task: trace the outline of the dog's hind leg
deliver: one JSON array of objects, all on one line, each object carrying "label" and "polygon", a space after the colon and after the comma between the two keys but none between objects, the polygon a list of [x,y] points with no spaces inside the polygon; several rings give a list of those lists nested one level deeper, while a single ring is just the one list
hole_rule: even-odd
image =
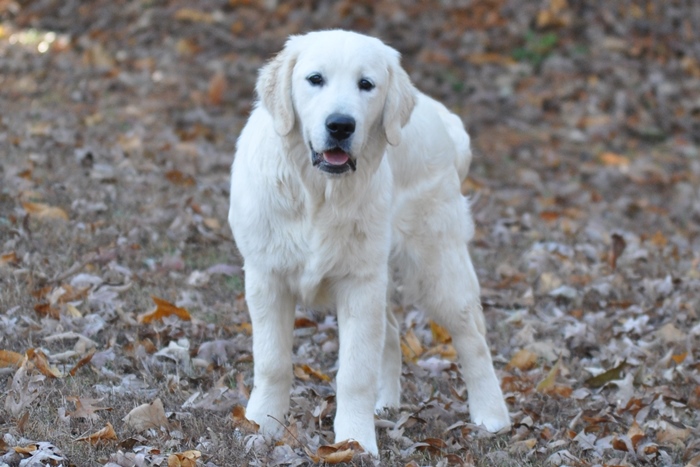
[{"label": "dog's hind leg", "polygon": [[452,244],[442,244],[439,249],[423,257],[424,261],[421,265],[421,296],[419,300],[431,318],[449,331],[460,361],[463,375],[467,388],[470,412],[472,420],[475,424],[482,425],[489,431],[496,432],[510,425],[510,418],[494,368],[486,338],[485,324],[479,297],[480,289],[466,243],[457,241]]},{"label": "dog's hind leg", "polygon": [[254,386],[246,410],[246,417],[256,422],[264,433],[276,435],[282,432],[284,418],[289,408],[291,384],[293,380],[292,365],[292,353],[295,300],[287,288],[268,274],[260,274],[251,267],[246,267],[246,299],[251,317],[253,337],[254,373]]},{"label": "dog's hind leg", "polygon": [[385,333],[384,346],[381,361],[381,370],[379,376],[379,381],[378,398],[375,407],[375,411],[380,411],[385,408],[397,408],[400,404],[400,394],[401,390],[400,381],[402,360],[400,344],[400,330],[397,318],[393,310],[389,299],[387,299],[386,315],[387,319]]}]

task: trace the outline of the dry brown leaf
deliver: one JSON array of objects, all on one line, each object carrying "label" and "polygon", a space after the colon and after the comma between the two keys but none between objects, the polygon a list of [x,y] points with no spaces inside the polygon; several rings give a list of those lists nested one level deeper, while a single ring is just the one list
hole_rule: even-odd
[{"label": "dry brown leaf", "polygon": [[67,213],[63,209],[42,203],[27,202],[22,203],[23,208],[27,213],[32,214],[39,219],[54,220],[54,219],[67,221],[69,218]]},{"label": "dry brown leaf", "polygon": [[140,432],[152,428],[158,429],[162,427],[167,428],[169,423],[165,414],[164,407],[161,400],[158,398],[151,403],[143,404],[131,410],[123,419],[124,422],[135,430]]},{"label": "dry brown leaf", "polygon": [[553,390],[555,386],[556,380],[559,374],[561,366],[561,359],[560,357],[544,379],[538,384],[536,388],[537,392],[544,393],[548,393]]},{"label": "dry brown leaf", "polygon": [[425,446],[421,445],[418,449],[423,450],[428,450],[436,454],[441,453],[443,449],[447,448],[447,443],[443,440],[439,438],[427,438],[419,442],[421,443],[425,443]]},{"label": "dry brown leaf", "polygon": [[102,399],[98,399],[74,397],[67,397],[67,400],[71,401],[75,404],[76,408],[74,411],[67,413],[67,416],[74,418],[82,418],[88,420],[98,420],[98,417],[95,412],[104,410],[111,411],[112,407],[100,407],[93,405],[102,401]]},{"label": "dry brown leaf", "polygon": [[7,350],[0,350],[0,368],[15,367],[19,367],[22,363],[25,357],[25,356],[16,352]]},{"label": "dry brown leaf", "polygon": [[553,210],[545,210],[539,213],[539,217],[543,220],[547,222],[552,222],[557,220],[561,218],[561,213],[557,211]]},{"label": "dry brown leaf", "polygon": [[535,447],[537,443],[537,439],[533,438],[529,438],[531,439],[522,440],[512,443],[508,449],[509,454],[524,454],[530,452]]},{"label": "dry brown leaf", "polygon": [[599,157],[602,163],[608,166],[625,167],[630,165],[630,159],[625,156],[610,152],[602,152]]},{"label": "dry brown leaf", "polygon": [[673,423],[662,421],[661,424],[661,428],[656,434],[657,441],[661,444],[682,446],[691,434],[691,430],[689,427],[679,426]]},{"label": "dry brown leaf", "polygon": [[224,72],[220,70],[216,72],[209,82],[209,86],[207,95],[209,103],[214,106],[218,106],[222,103],[224,94],[226,90],[227,86],[227,81],[226,76]]},{"label": "dry brown leaf", "polygon": [[611,268],[615,271],[618,258],[622,255],[626,247],[626,242],[622,236],[618,234],[611,234],[611,249],[609,261]]},{"label": "dry brown leaf", "polygon": [[19,259],[16,253],[17,252],[12,251],[11,252],[0,255],[0,266],[2,266],[8,264],[15,264],[19,263]]},{"label": "dry brown leaf", "polygon": [[535,367],[538,358],[537,354],[526,349],[522,349],[517,352],[513,356],[510,361],[506,366],[506,369],[516,368],[522,371],[526,371],[531,369]]},{"label": "dry brown leaf", "polygon": [[39,315],[49,317],[55,319],[60,319],[60,309],[57,308],[48,303],[40,303],[36,305],[35,304],[34,309]]},{"label": "dry brown leaf", "polygon": [[567,0],[550,0],[548,7],[539,11],[536,18],[536,26],[541,29],[546,28],[557,28],[569,26],[572,18],[570,10],[568,8]]},{"label": "dry brown leaf", "polygon": [[21,454],[30,454],[38,449],[37,445],[31,444],[33,445],[21,446],[13,447],[13,449],[16,453]]},{"label": "dry brown leaf", "polygon": [[458,357],[456,350],[452,344],[438,344],[428,349],[423,353],[423,357],[434,355],[438,355],[442,358],[447,360],[456,361]]},{"label": "dry brown leaf", "polygon": [[102,441],[118,440],[115,430],[109,421],[106,426],[100,430],[96,432],[86,436],[82,437],[76,439],[76,441],[87,441],[92,444],[96,444]]},{"label": "dry brown leaf", "polygon": [[403,354],[406,359],[410,361],[414,361],[423,354],[424,350],[422,345],[412,329],[408,329],[401,341],[401,349]]},{"label": "dry brown leaf", "polygon": [[306,328],[311,328],[311,327],[315,328],[319,327],[317,323],[305,317],[295,318],[294,327],[295,329]]},{"label": "dry brown leaf", "polygon": [[181,21],[188,21],[198,23],[213,23],[215,19],[213,14],[190,8],[181,8],[176,11],[174,15],[174,19]]},{"label": "dry brown leaf", "polygon": [[627,442],[625,440],[615,436],[611,442],[611,446],[616,450],[625,452],[629,452],[632,446],[628,446]]},{"label": "dry brown leaf", "polygon": [[70,376],[75,376],[80,368],[81,368],[91,361],[96,351],[95,349],[91,349],[88,353],[87,355],[86,355],[77,362],[69,371]]},{"label": "dry brown leaf", "polygon": [[431,320],[429,320],[430,327],[433,340],[436,343],[444,344],[448,344],[452,342],[452,339],[448,331],[443,327]]},{"label": "dry brown leaf", "polygon": [[317,463],[324,462],[330,464],[336,464],[344,462],[350,462],[356,454],[364,452],[364,450],[357,441],[350,440],[346,440],[330,445],[319,447],[315,455],[311,454],[307,451],[311,458]]},{"label": "dry brown leaf", "polygon": [[231,415],[233,419],[233,426],[240,429],[245,432],[250,433],[254,433],[259,430],[259,426],[257,423],[246,418],[245,413],[245,408],[240,405],[236,405],[233,409]]},{"label": "dry brown leaf", "polygon": [[186,56],[190,56],[195,55],[201,52],[202,48],[194,39],[190,38],[182,38],[177,41],[175,48],[179,55]]},{"label": "dry brown leaf", "polygon": [[165,317],[174,315],[185,321],[191,321],[191,315],[186,309],[178,307],[167,301],[154,296],[150,296],[156,305],[156,309],[150,312],[145,313],[138,316],[138,322],[145,324],[149,324],[157,320],[161,320]]},{"label": "dry brown leaf", "polygon": [[668,243],[668,239],[661,231],[657,231],[649,240],[652,244],[660,248],[661,248],[665,247]]},{"label": "dry brown leaf", "polygon": [[41,373],[45,376],[51,378],[60,378],[64,375],[55,366],[51,366],[46,355],[42,351],[32,348],[26,351],[26,356],[29,363]]},{"label": "dry brown leaf", "polygon": [[166,172],[165,175],[166,179],[173,184],[187,187],[195,185],[195,180],[193,176],[182,172],[176,169],[173,169]]},{"label": "dry brown leaf", "polygon": [[635,419],[630,427],[628,431],[627,435],[630,439],[635,449],[638,447],[639,443],[645,436],[644,432],[639,425]]},{"label": "dry brown leaf", "polygon": [[196,450],[190,450],[180,453],[171,454],[168,458],[167,463],[168,467],[196,467],[197,463],[197,459],[201,458],[201,452]]},{"label": "dry brown leaf", "polygon": [[327,382],[331,382],[332,378],[319,370],[317,370],[307,365],[303,365],[305,371],[309,374],[322,381]]}]

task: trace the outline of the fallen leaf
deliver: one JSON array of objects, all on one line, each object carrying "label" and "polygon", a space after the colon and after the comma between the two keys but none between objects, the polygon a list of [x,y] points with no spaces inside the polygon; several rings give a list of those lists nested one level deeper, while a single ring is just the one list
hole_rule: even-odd
[{"label": "fallen leaf", "polygon": [[423,354],[424,350],[422,345],[412,329],[408,329],[405,334],[401,341],[401,349],[404,356],[407,360],[411,361],[415,361],[419,356]]},{"label": "fallen leaf", "polygon": [[191,321],[191,315],[186,309],[178,307],[167,301],[154,296],[150,296],[156,305],[156,309],[150,312],[145,313],[138,316],[138,322],[144,324],[149,324],[157,320],[161,320],[165,317],[174,315],[185,321]]},{"label": "fallen leaf", "polygon": [[604,165],[610,166],[625,167],[630,165],[630,159],[625,156],[610,152],[602,152],[599,157],[601,161]]},{"label": "fallen leaf", "polygon": [[19,367],[24,359],[24,355],[18,353],[13,351],[5,350],[0,350],[0,368],[15,367]]},{"label": "fallen leaf", "polygon": [[215,19],[213,14],[190,8],[181,8],[174,13],[174,19],[181,21],[188,21],[198,23],[213,23]]},{"label": "fallen leaf", "polygon": [[521,349],[511,358],[510,362],[506,365],[506,369],[516,368],[522,371],[526,371],[531,369],[536,366],[538,355],[526,349]]},{"label": "fallen leaf", "polygon": [[0,255],[0,266],[8,264],[15,264],[19,263],[19,259],[16,253],[17,252],[12,251],[11,252]]},{"label": "fallen leaf", "polygon": [[53,306],[49,303],[40,303],[36,305],[35,304],[34,309],[39,315],[55,319],[60,319],[60,309]]},{"label": "fallen leaf", "polygon": [[294,329],[307,328],[317,328],[319,325],[315,322],[309,319],[304,317],[299,317],[301,318],[296,318],[294,324]]},{"label": "fallen leaf", "polygon": [[259,429],[259,425],[255,422],[246,418],[245,413],[245,408],[240,405],[236,405],[233,409],[231,415],[233,419],[233,424],[234,428],[238,428],[247,433],[256,433]]},{"label": "fallen leaf", "polygon": [[54,219],[67,221],[69,218],[67,213],[63,209],[42,203],[27,202],[23,202],[22,205],[24,209],[27,213],[32,214],[39,219],[56,220]]},{"label": "fallen leaf", "polygon": [[308,380],[310,375],[322,381],[327,382],[331,381],[331,377],[330,377],[322,372],[313,368],[306,364],[296,365],[294,368],[294,374],[298,377],[303,380]]},{"label": "fallen leaf", "polygon": [[611,249],[609,262],[612,269],[614,270],[616,269],[617,259],[621,256],[624,251],[626,247],[626,243],[624,239],[621,235],[617,234],[611,234]]},{"label": "fallen leaf", "polygon": [[681,445],[681,447],[691,434],[691,428],[683,426],[678,426],[674,423],[671,423],[666,421],[662,421],[660,430],[656,434],[657,441],[661,444],[672,445]]},{"label": "fallen leaf", "polygon": [[226,90],[227,84],[226,76],[222,70],[216,72],[209,82],[208,94],[207,94],[209,103],[214,106],[218,106],[222,103],[224,94]]},{"label": "fallen leaf", "polygon": [[541,393],[546,393],[554,387],[557,378],[560,370],[561,362],[561,357],[551,369],[545,378],[537,385],[536,390]]},{"label": "fallen leaf", "polygon": [[197,459],[201,458],[201,452],[196,450],[189,450],[184,452],[172,454],[168,456],[167,463],[168,467],[196,467],[197,463]]},{"label": "fallen leaf", "polygon": [[592,377],[588,379],[584,382],[587,386],[594,388],[599,388],[612,381],[622,379],[622,371],[627,367],[626,360],[619,364],[619,365],[604,372],[598,375]]},{"label": "fallen leaf", "polygon": [[430,326],[433,342],[443,344],[448,344],[452,342],[452,339],[448,331],[443,327],[434,322],[435,321],[429,320]]},{"label": "fallen leaf", "polygon": [[164,407],[161,400],[158,398],[151,403],[143,404],[131,410],[122,420],[132,428],[140,432],[152,428],[158,429],[162,427],[167,428],[169,423],[165,414]]},{"label": "fallen leaf", "polygon": [[359,443],[353,440],[346,440],[329,445],[320,446],[315,454],[311,453],[305,447],[305,449],[315,463],[324,462],[330,464],[336,464],[344,462],[350,462],[356,454],[364,452],[364,450]]},{"label": "fallen leaf", "polygon": [[673,323],[667,323],[660,328],[657,332],[657,335],[661,338],[664,343],[669,344],[684,342],[686,338],[686,333],[676,327],[675,327]]},{"label": "fallen leaf", "polygon": [[524,454],[529,452],[535,447],[537,443],[537,439],[534,438],[513,442],[508,449],[509,454]]},{"label": "fallen leaf", "polygon": [[437,438],[427,438],[419,442],[422,445],[418,447],[421,450],[428,450],[436,454],[440,454],[443,450],[447,448],[447,444],[444,440]]},{"label": "fallen leaf", "polygon": [[650,243],[660,248],[661,248],[665,247],[668,243],[668,239],[666,237],[661,231],[657,231],[650,239]]},{"label": "fallen leaf", "polygon": [[102,441],[116,440],[118,439],[115,431],[112,425],[108,422],[106,426],[100,430],[96,432],[86,436],[82,437],[76,439],[76,441],[87,441],[92,444],[96,444]]},{"label": "fallen leaf", "polygon": [[195,185],[195,180],[192,175],[186,174],[176,169],[166,171],[165,175],[166,179],[173,184],[187,187]]},{"label": "fallen leaf", "polygon": [[72,418],[82,418],[82,419],[95,421],[99,418],[96,414],[97,411],[103,411],[101,410],[111,411],[112,407],[101,407],[93,405],[102,401],[102,399],[85,398],[75,397],[67,397],[67,400],[72,401],[77,408],[73,411],[66,414]]},{"label": "fallen leaf", "polygon": [[635,419],[630,427],[628,431],[627,435],[630,439],[635,449],[638,447],[639,443],[645,436],[644,432],[639,425]]},{"label": "fallen leaf", "polygon": [[38,445],[30,444],[32,445],[22,446],[18,446],[13,448],[14,451],[19,454],[30,454],[38,449]]},{"label": "fallen leaf", "polygon": [[29,363],[41,373],[45,376],[51,378],[60,378],[64,375],[55,366],[51,366],[46,355],[42,351],[32,348],[26,351],[26,355]]},{"label": "fallen leaf", "polygon": [[69,371],[70,376],[74,376],[73,377],[77,374],[78,370],[91,361],[96,351],[95,349],[91,349],[89,353],[79,360]]}]

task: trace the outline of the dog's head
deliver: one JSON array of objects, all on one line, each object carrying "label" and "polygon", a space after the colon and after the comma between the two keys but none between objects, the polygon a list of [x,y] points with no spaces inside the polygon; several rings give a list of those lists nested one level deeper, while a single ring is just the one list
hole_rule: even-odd
[{"label": "dog's head", "polygon": [[400,67],[400,53],[377,39],[348,31],[335,30],[316,32],[290,38],[281,52],[261,70],[256,88],[262,104],[272,115],[276,132],[284,137],[296,130],[309,147],[311,163],[323,171],[330,174],[340,174],[353,170],[366,157],[382,157],[385,144],[398,145],[401,140],[401,130],[408,122],[415,103],[415,91],[406,72]]}]

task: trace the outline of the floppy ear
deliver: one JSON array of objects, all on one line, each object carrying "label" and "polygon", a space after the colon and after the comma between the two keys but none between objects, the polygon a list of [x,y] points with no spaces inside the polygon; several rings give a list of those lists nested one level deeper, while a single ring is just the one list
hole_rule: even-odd
[{"label": "floppy ear", "polygon": [[401,130],[408,122],[416,103],[416,91],[407,74],[400,65],[397,56],[396,60],[389,68],[389,85],[383,113],[382,121],[387,141],[393,146],[397,146],[401,140]]},{"label": "floppy ear", "polygon": [[261,69],[256,85],[256,91],[263,106],[269,111],[273,118],[275,131],[281,136],[285,136],[290,133],[294,126],[295,116],[292,99],[291,78],[296,59],[296,55],[290,49],[288,41],[284,49]]}]

